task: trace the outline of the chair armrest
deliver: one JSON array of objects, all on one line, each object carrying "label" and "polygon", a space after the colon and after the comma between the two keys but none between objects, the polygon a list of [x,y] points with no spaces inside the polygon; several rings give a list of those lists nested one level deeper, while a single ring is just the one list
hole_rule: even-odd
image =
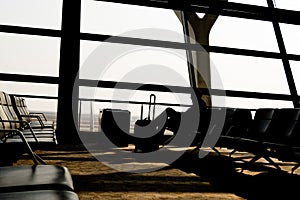
[{"label": "chair armrest", "polygon": [[263,142],[263,145],[265,145],[272,148],[283,149],[289,149],[292,147],[290,145],[282,143],[270,142]]},{"label": "chair armrest", "polygon": [[239,141],[244,142],[249,142],[261,144],[262,144],[262,146],[264,141],[253,139],[241,137],[239,137]]},{"label": "chair armrest", "polygon": [[[22,126],[22,124],[26,124],[28,127],[31,133],[36,141],[37,142],[39,142],[36,136],[36,135],[30,125],[27,121],[13,120],[1,120],[0,118],[0,122],[7,122],[20,123]],[[2,129],[5,130],[12,130],[10,129]]]},{"label": "chair armrest", "polygon": [[29,114],[31,115],[19,115],[22,117],[36,118],[37,118],[37,119],[39,122],[42,128],[44,128],[45,125],[44,124],[41,118],[39,118],[41,117],[37,115],[33,115]]},{"label": "chair armrest", "polygon": [[230,133],[233,132],[231,131],[235,129],[235,126],[231,125],[228,129],[224,134],[222,134],[220,135],[226,136],[230,136]]},{"label": "chair armrest", "polygon": [[17,134],[21,139],[23,143],[28,151],[29,155],[31,156],[34,163],[36,166],[38,163],[39,160],[42,164],[46,164],[45,161],[42,160],[39,156],[34,153],[27,141],[25,137],[21,131],[17,129],[0,129],[0,132],[9,132]]},{"label": "chair armrest", "polygon": [[295,146],[291,145],[290,148],[294,151],[300,152],[300,146]]},{"label": "chair armrest", "polygon": [[29,114],[32,115],[42,115],[45,121],[47,121],[47,119],[45,115],[43,114],[45,113],[41,113],[37,112],[33,113],[30,112]]}]

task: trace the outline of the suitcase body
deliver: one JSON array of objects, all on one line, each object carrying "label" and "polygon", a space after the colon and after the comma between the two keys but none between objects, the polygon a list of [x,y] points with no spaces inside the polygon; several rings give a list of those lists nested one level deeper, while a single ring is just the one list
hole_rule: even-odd
[{"label": "suitcase body", "polygon": [[[156,96],[153,94],[151,94],[150,97],[148,115],[146,118],[143,118],[143,104],[141,107],[141,115],[140,119],[135,122],[134,131],[134,139],[135,151],[150,152],[159,149],[159,145],[161,138],[164,133],[164,129],[159,126],[158,126],[156,122],[154,122],[155,110]],[[151,117],[151,108],[153,109],[152,112],[152,120]]]},{"label": "suitcase body", "polygon": [[127,147],[129,143],[130,137],[130,121],[131,115],[130,111],[126,110],[116,109],[103,109],[101,118],[100,123],[102,131],[110,141],[119,147]]}]

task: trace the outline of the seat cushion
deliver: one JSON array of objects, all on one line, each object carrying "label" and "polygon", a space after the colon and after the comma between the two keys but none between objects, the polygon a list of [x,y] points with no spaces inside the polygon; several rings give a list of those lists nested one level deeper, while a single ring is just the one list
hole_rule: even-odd
[{"label": "seat cushion", "polygon": [[67,168],[61,166],[49,165],[25,166],[10,166],[0,167],[0,192],[22,191],[35,190],[45,190],[45,189],[49,190],[53,189],[54,190],[74,190],[72,179],[70,174]]}]

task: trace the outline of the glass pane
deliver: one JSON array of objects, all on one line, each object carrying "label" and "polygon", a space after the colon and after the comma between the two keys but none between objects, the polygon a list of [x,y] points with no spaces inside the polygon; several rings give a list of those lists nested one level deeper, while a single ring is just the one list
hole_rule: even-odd
[{"label": "glass pane", "polygon": [[276,2],[275,3],[277,8],[285,9],[289,10],[293,10],[300,11],[300,3],[299,1],[291,0],[276,0]]},{"label": "glass pane", "polygon": [[[24,95],[33,95],[42,96],[57,97],[58,93],[58,85],[30,83],[14,82],[6,81],[0,81],[1,87],[1,91],[3,91],[9,94]],[[32,111],[40,111],[55,112],[56,114],[57,108],[57,100],[47,99],[32,98],[28,98],[28,102],[27,99],[26,97],[27,107]]]},{"label": "glass pane", "polygon": [[10,94],[27,95],[37,95],[42,96],[57,97],[58,95],[58,85],[52,84],[29,83],[19,82],[3,81],[0,81],[1,87],[1,91],[3,91]]},{"label": "glass pane", "polygon": [[[98,130],[99,114],[103,109],[108,108],[118,109],[129,110],[131,114],[131,119],[132,127],[134,126],[134,122],[141,117],[142,106],[139,102],[149,102],[151,94],[155,94],[156,98],[156,105],[154,109],[154,116],[157,116],[168,107],[170,107],[177,111],[182,112],[186,111],[188,107],[190,107],[192,102],[189,94],[170,93],[162,92],[142,91],[118,89],[100,88],[80,87],[79,94],[80,99],[79,104],[79,108],[81,124],[81,130]],[[148,104],[143,104],[143,118],[148,116],[149,109]],[[106,100],[106,102],[98,102],[92,101],[89,99],[102,100]],[[151,109],[151,119],[153,112],[153,106]],[[182,106],[175,105],[173,104],[179,104]],[[110,101],[115,100],[112,102]]]},{"label": "glass pane", "polygon": [[292,70],[295,83],[296,87],[298,91],[298,95],[300,95],[300,61],[290,61],[291,68]]},{"label": "glass pane", "polygon": [[149,101],[149,98],[151,94],[155,93],[157,101],[158,103],[182,104],[190,106],[192,104],[190,96],[190,94],[177,93],[173,92],[159,92],[151,91],[133,90],[109,88],[96,88],[81,86],[79,92],[79,97],[83,99],[100,99],[108,101],[114,100],[121,101],[147,102]]},{"label": "glass pane", "polygon": [[1,0],[0,13],[0,24],[20,26],[41,28],[52,29],[61,29],[61,22],[62,4],[62,0]]},{"label": "glass pane", "polygon": [[[180,22],[175,14],[173,10],[137,6],[105,2],[89,0],[82,1],[81,30],[82,32],[95,33],[100,34],[119,35],[129,31],[140,29],[148,29],[152,28],[165,30],[165,29],[177,32],[182,34],[183,30],[182,26]],[[173,40],[166,34],[157,34],[149,32],[148,31],[147,35],[139,34],[134,34],[132,37],[162,40]],[[184,41],[183,37],[182,35],[181,42]]]},{"label": "glass pane", "polygon": [[38,75],[58,77],[59,71],[59,62],[60,42],[60,38],[44,37],[12,34],[0,33],[0,69],[1,73],[21,74],[34,75]]},{"label": "glass pane", "polygon": [[265,0],[229,0],[229,2],[232,2],[245,4],[254,5],[263,6],[267,6],[267,1]]},{"label": "glass pane", "polygon": [[230,17],[220,16],[217,20],[215,24],[212,28],[210,35],[210,45],[246,49],[266,51],[279,52],[278,46],[277,45],[277,41],[275,36],[273,27],[271,22],[268,22],[255,20],[236,18]]},{"label": "glass pane", "polygon": [[54,123],[54,127],[56,128],[57,110],[57,106],[58,102],[57,99],[49,99],[31,98],[25,98],[27,106],[30,112],[35,113],[44,113],[44,114],[48,121],[53,121]]},{"label": "glass pane", "polygon": [[225,106],[223,103],[219,104],[221,103],[218,104],[220,97],[216,96],[215,95],[212,99],[214,103],[214,106],[228,107],[237,108],[247,108],[251,109],[266,108],[293,108],[293,103],[290,101],[273,100],[257,99],[250,98],[230,97],[225,97]]},{"label": "glass pane", "polygon": [[285,45],[287,52],[287,53],[292,54],[296,54],[300,55],[300,52],[298,40],[300,33],[300,26],[287,24],[280,24],[280,26],[282,33]]},{"label": "glass pane", "polygon": [[103,44],[103,42],[99,42],[89,41],[81,40],[80,43],[80,64],[81,68],[82,66],[93,52],[94,50],[95,52],[96,48]]},{"label": "glass pane", "polygon": [[32,112],[43,112],[46,116],[47,120],[52,121],[56,121],[57,105],[57,100],[55,99],[48,99],[30,98],[26,98],[26,101],[28,109]]},{"label": "glass pane", "polygon": [[185,50],[168,49],[152,47],[146,47],[131,45],[93,42],[81,41],[81,59],[80,78],[83,79],[100,80],[152,84],[179,86],[189,86],[189,78],[186,59],[186,54]]},{"label": "glass pane", "polygon": [[281,94],[290,94],[283,66],[281,60],[276,59],[256,58],[257,57],[237,56],[213,53],[211,55],[211,61],[216,70],[212,70],[212,88],[218,89],[222,89],[222,85],[217,84],[214,77],[220,76],[223,83],[223,87],[227,90],[247,91],[256,92],[270,93]]}]

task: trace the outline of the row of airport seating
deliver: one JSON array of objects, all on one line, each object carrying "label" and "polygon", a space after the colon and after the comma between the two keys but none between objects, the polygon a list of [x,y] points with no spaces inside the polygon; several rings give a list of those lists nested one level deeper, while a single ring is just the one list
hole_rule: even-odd
[{"label": "row of airport seating", "polygon": [[[38,113],[34,113],[30,112],[27,106],[26,102],[24,98],[13,95],[10,95],[11,99],[11,104],[16,112],[17,115],[20,120],[24,120],[28,122],[32,128],[54,128],[54,122],[52,121],[48,121],[44,113],[42,112]],[[36,119],[34,122],[33,119]]]},{"label": "row of airport seating", "polygon": [[282,108],[278,109],[268,108],[260,108],[255,111],[254,117],[252,117],[251,110],[247,109],[238,109],[228,108],[226,111],[226,118],[223,130],[215,147],[225,147],[232,150],[231,155],[237,151],[244,151],[252,153],[255,155],[249,163],[255,163],[258,159],[263,158],[277,168],[281,169],[273,160],[273,158],[286,162],[286,161],[298,163],[292,168],[292,174],[300,165],[300,108]]},{"label": "row of airport seating", "polygon": [[[5,158],[7,162],[13,162],[28,149],[28,144],[33,150],[37,149],[53,147],[57,145],[55,130],[53,122],[49,122],[42,119],[41,115],[35,114],[31,114],[28,109],[23,98],[8,94],[4,92],[0,92],[0,137],[2,142],[0,146],[0,149],[10,149],[9,153],[6,158]],[[32,119],[38,119],[36,121]],[[26,142],[23,141],[26,139]]]},{"label": "row of airport seating", "polygon": [[[53,123],[48,121],[43,114],[34,114],[30,113],[23,98],[8,94],[4,92],[0,92],[0,140],[1,138],[0,149],[1,152],[0,157],[0,199],[10,200],[14,199],[31,200],[49,199],[54,200],[79,200],[78,196],[74,191],[73,181],[70,172],[66,167],[53,165],[49,165],[33,151],[37,149],[57,145]],[[34,165],[13,165],[13,162],[17,160],[23,153],[28,153],[31,157],[33,161]],[[32,120],[34,118],[37,120]]]}]

